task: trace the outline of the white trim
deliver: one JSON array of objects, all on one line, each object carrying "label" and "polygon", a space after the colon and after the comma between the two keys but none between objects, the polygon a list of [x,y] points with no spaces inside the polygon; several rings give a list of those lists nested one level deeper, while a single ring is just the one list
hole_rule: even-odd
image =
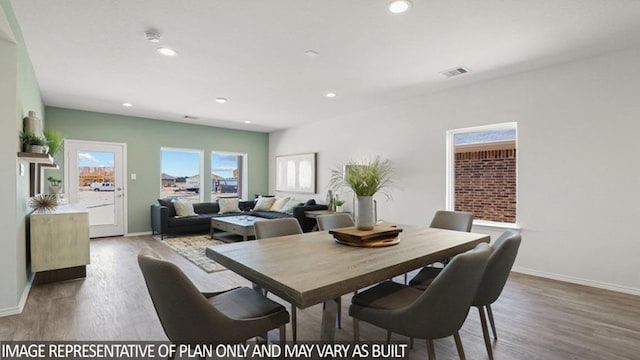
[{"label": "white trim", "polygon": [[490,229],[501,230],[507,229],[520,231],[523,228],[519,224],[515,223],[510,223],[498,222],[482,220],[473,220],[473,227],[478,227]]},{"label": "white trim", "polygon": [[128,233],[124,235],[125,237],[134,236],[139,236],[152,235],[152,231],[146,231],[144,232]]},{"label": "white trim", "polygon": [[27,301],[35,274],[32,273],[24,289],[18,304],[17,306],[4,309],[0,309],[0,317],[3,317],[13,315],[21,314],[23,311]]},{"label": "white trim", "polygon": [[535,270],[518,267],[513,267],[512,271],[518,273],[556,280],[576,284],[618,292],[639,296],[640,296],[640,289],[623,286],[580,278]]}]

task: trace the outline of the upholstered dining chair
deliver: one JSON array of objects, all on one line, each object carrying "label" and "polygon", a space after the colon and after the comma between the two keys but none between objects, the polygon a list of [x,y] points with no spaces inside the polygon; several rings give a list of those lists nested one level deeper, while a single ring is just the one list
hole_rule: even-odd
[{"label": "upholstered dining chair", "polygon": [[435,359],[435,352],[433,340],[453,335],[460,358],[465,359],[464,352],[459,334],[459,330],[464,323],[486,267],[490,252],[489,246],[483,242],[472,251],[455,256],[428,288],[424,291],[391,281],[386,281],[364,291],[353,297],[349,313],[353,317],[354,329],[354,341],[359,341],[359,321],[364,321],[396,333],[410,337],[426,339],[429,359]]},{"label": "upholstered dining chair", "polygon": [[[304,233],[297,219],[293,218],[281,218],[279,219],[274,219],[255,221],[254,226],[256,240],[261,240],[276,237],[299,234]],[[297,340],[297,308],[291,303],[291,316],[292,338],[294,344]],[[267,291],[262,292],[267,296]]]},{"label": "upholstered dining chair", "polygon": [[[472,227],[473,219],[473,213],[458,211],[437,210],[430,224],[430,228],[434,228],[466,232],[470,232]],[[420,276],[423,271],[430,271],[431,266],[426,266],[415,276]],[[405,272],[404,279],[404,283],[407,284],[407,275]],[[442,262],[445,264],[450,260],[447,259]]]},{"label": "upholstered dining chair", "polygon": [[[477,292],[473,301],[472,306],[476,306],[479,312],[485,345],[490,359],[493,359],[492,348],[485,313],[486,310],[495,340],[497,340],[497,334],[491,305],[498,299],[503,290],[516,258],[521,241],[521,235],[513,231],[506,231],[491,245],[492,251],[488,263]],[[421,277],[416,276],[410,283],[412,287],[420,289],[427,289],[432,282],[439,274],[441,269],[435,268],[431,268],[423,273]]]},{"label": "upholstered dining chair", "polygon": [[246,287],[238,288],[215,293],[201,293],[183,272],[174,264],[163,259],[149,247],[142,249],[138,256],[138,262],[157,314],[167,337],[173,344],[185,344],[238,343],[257,336],[265,334],[270,330],[279,328],[281,344],[286,341],[285,326],[289,321],[289,314],[283,306]]},{"label": "upholstered dining chair", "polygon": [[356,224],[350,214],[346,213],[337,213],[335,214],[321,215],[316,217],[318,228],[321,231],[334,229],[339,228],[353,227]]}]

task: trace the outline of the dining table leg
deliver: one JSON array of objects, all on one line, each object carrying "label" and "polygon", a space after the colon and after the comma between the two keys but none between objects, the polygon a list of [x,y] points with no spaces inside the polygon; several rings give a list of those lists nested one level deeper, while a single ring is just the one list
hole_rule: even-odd
[{"label": "dining table leg", "polygon": [[336,319],[338,307],[338,303],[337,299],[332,299],[324,302],[322,317],[321,330],[321,341],[328,342],[333,342],[335,338]]}]

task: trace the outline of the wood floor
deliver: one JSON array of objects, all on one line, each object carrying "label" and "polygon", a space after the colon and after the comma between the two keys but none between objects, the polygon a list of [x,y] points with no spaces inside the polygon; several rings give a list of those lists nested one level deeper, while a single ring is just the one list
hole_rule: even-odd
[{"label": "wood floor", "polygon": [[[87,279],[33,286],[23,314],[0,318],[0,341],[17,340],[166,340],[137,265],[136,256],[141,247],[150,246],[181,267],[201,289],[214,291],[236,286],[248,286],[249,282],[229,271],[207,274],[163,244],[149,236],[98,239],[91,242],[91,265],[87,266]],[[513,273],[501,297],[493,306],[499,339],[493,343],[494,359],[640,359],[640,297]],[[477,309],[472,309],[461,332],[461,337],[468,359],[487,359]],[[321,309],[320,305],[298,311],[298,340],[315,340],[319,338]],[[437,359],[458,359],[453,337],[435,341]],[[350,295],[343,297],[343,327],[335,332],[337,340],[351,341],[352,337],[352,323],[347,314]],[[386,331],[361,322],[360,336],[363,341],[386,339]],[[418,340],[410,355],[414,359],[426,359],[426,344]],[[392,340],[406,340],[395,335]]]}]

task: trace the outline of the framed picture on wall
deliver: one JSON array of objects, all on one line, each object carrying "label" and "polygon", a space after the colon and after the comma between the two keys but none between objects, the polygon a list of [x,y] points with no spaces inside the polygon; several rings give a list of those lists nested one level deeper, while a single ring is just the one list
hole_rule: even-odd
[{"label": "framed picture on wall", "polygon": [[303,193],[316,193],[316,153],[301,154],[276,156],[276,191]]}]

